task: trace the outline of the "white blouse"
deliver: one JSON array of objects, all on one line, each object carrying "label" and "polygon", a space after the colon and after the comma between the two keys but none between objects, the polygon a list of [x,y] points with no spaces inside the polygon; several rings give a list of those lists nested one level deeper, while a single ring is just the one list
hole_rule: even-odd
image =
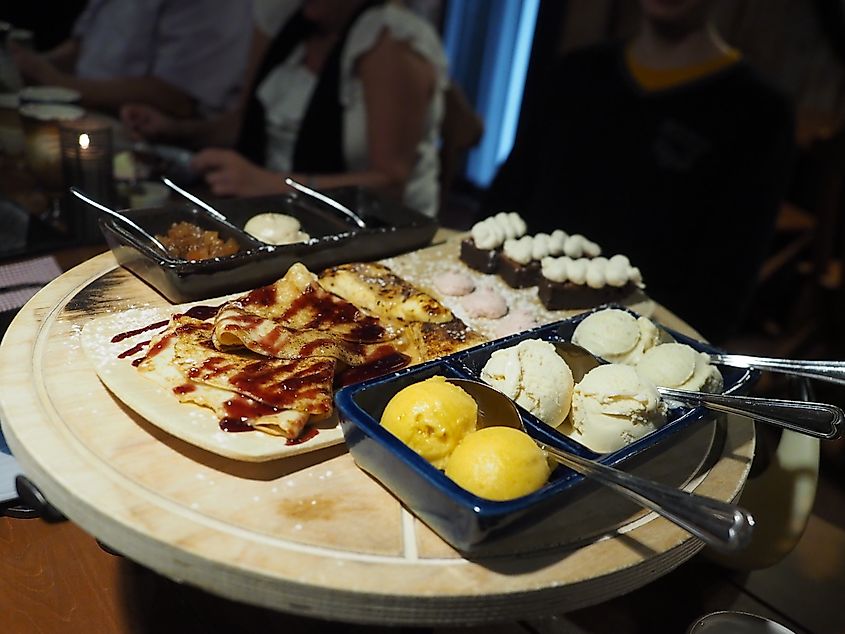
[{"label": "white blouse", "polygon": [[[407,205],[429,216],[436,216],[439,196],[438,176],[439,170],[438,150],[440,125],[444,107],[444,94],[448,81],[447,61],[439,38],[430,24],[407,9],[388,3],[368,10],[361,15],[351,29],[341,54],[341,75],[340,98],[343,109],[343,147],[345,159],[350,171],[363,171],[369,168],[365,106],[362,82],[354,74],[356,61],[374,46],[385,29],[397,40],[407,42],[415,52],[431,63],[436,73],[437,85],[426,115],[424,133],[417,147],[417,161],[404,191],[404,200]],[[265,109],[268,145],[266,168],[284,172],[291,171],[296,136],[318,78],[303,65],[305,45],[299,45],[286,61],[270,72],[257,88],[257,96]],[[268,33],[277,31],[292,13],[291,3],[277,4],[274,14],[263,8],[268,4],[258,1],[255,10],[257,26]]]}]

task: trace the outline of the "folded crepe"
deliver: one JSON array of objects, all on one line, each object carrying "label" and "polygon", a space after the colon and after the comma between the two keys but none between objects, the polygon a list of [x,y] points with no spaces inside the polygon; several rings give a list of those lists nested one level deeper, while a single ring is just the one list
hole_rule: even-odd
[{"label": "folded crepe", "polygon": [[327,270],[320,279],[298,262],[277,282],[254,290],[223,305],[212,321],[204,321],[185,314],[175,314],[166,330],[154,338],[137,369],[168,389],[182,402],[189,402],[214,410],[224,429],[232,430],[243,424],[255,429],[292,439],[298,436],[309,419],[319,420],[332,412],[332,387],[337,371],[359,380],[407,365],[443,356],[484,340],[435,299],[410,285],[381,264],[346,265]]},{"label": "folded crepe", "polygon": [[237,423],[271,434],[295,439],[309,420],[323,418],[331,412],[334,361],[326,358],[311,358],[292,360],[269,359],[248,353],[234,354],[217,350],[212,343],[213,324],[182,315],[176,315],[166,330],[153,338],[146,354],[137,369],[159,384],[169,389],[180,401],[193,403],[213,410],[223,425]]},{"label": "folded crepe", "polygon": [[224,306],[237,308],[247,314],[275,321],[294,331],[307,330],[329,331],[334,336],[343,340],[364,343],[374,343],[392,340],[396,335],[393,323],[365,313],[358,305],[323,289],[317,280],[317,276],[300,263],[294,263],[283,278],[270,285],[256,289]]},{"label": "folded crepe", "polygon": [[452,321],[454,317],[451,311],[434,298],[418,289],[397,275],[386,265],[371,263],[351,263],[330,268],[322,272],[319,278],[319,283],[323,288],[382,319],[397,319],[407,322],[442,323]]}]

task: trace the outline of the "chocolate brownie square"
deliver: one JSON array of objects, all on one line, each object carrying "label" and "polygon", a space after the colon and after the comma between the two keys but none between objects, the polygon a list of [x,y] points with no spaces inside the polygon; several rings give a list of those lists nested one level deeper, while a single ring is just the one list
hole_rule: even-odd
[{"label": "chocolate brownie square", "polygon": [[500,254],[497,272],[506,283],[513,288],[523,288],[537,285],[538,281],[541,276],[540,271],[540,265],[539,261],[532,261],[524,265],[503,254]]},{"label": "chocolate brownie square", "polygon": [[584,284],[576,284],[570,281],[561,283],[552,281],[541,276],[538,286],[538,295],[541,302],[547,310],[568,310],[592,308],[606,303],[622,301],[637,289],[635,283],[629,282],[620,287],[608,286],[596,289]]},{"label": "chocolate brownie square", "polygon": [[500,249],[481,249],[476,246],[474,241],[471,237],[462,240],[460,248],[460,259],[468,266],[483,273],[491,274],[497,270],[500,253]]}]

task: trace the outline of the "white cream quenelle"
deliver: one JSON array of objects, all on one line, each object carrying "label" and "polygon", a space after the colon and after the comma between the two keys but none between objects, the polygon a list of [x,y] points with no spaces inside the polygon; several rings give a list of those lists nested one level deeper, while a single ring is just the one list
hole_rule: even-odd
[{"label": "white cream quenelle", "polygon": [[666,421],[666,406],[661,400],[654,384],[638,373],[634,367],[621,364],[605,364],[592,369],[574,388],[572,400],[571,428],[560,428],[570,437],[598,453],[614,452],[657,429]]},{"label": "white cream quenelle", "polygon": [[255,215],[248,220],[244,228],[245,232],[267,244],[278,245],[307,241],[311,237],[306,233],[302,231],[299,220],[286,214],[268,212]]},{"label": "white cream quenelle", "polygon": [[523,236],[527,229],[525,221],[515,212],[501,212],[475,224],[471,229],[471,236],[476,247],[480,249],[496,249],[503,245],[506,240]]},{"label": "white cream quenelle", "polygon": [[688,345],[677,343],[664,343],[647,350],[637,365],[638,371],[657,385],[670,388],[715,393],[721,392],[723,387],[723,378],[718,368],[710,363],[706,353],[696,351]]},{"label": "white cream quenelle", "polygon": [[543,276],[550,281],[558,283],[572,282],[574,284],[585,285],[595,289],[605,288],[606,286],[619,287],[632,283],[640,288],[644,287],[641,274],[638,268],[631,266],[630,262],[625,255],[616,255],[609,259],[602,257],[573,259],[567,256],[559,257],[546,257],[541,262],[541,271]]},{"label": "white cream quenelle", "polygon": [[570,368],[559,354],[553,344],[542,340],[528,339],[514,346],[494,352],[482,370],[480,379],[514,400],[521,406],[551,426],[559,426],[569,413],[574,383]]},{"label": "white cream quenelle", "polygon": [[632,365],[639,363],[645,353],[660,342],[660,333],[656,326],[646,317],[636,317],[627,311],[619,309],[603,309],[590,314],[581,321],[575,329],[572,336],[572,342],[583,347],[595,355],[607,361]]}]

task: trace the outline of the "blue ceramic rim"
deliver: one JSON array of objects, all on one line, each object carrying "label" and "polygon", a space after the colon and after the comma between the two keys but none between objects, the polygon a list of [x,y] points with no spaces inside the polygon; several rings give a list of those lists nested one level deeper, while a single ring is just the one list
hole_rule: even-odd
[{"label": "blue ceramic rim", "polygon": [[[335,397],[341,425],[348,424],[354,425],[365,435],[399,456],[412,472],[432,487],[458,501],[479,518],[496,518],[527,511],[537,503],[568,490],[573,483],[583,477],[571,470],[567,470],[540,489],[528,495],[505,501],[495,501],[479,497],[462,488],[419,454],[413,451],[398,438],[386,430],[355,401],[355,396],[365,389],[370,389],[403,376],[425,373],[434,368],[445,368],[441,374],[447,378],[474,378],[463,374],[460,370],[441,360],[437,360],[417,366],[380,380],[345,387],[338,391]],[[383,483],[390,489],[389,481]]]},{"label": "blue ceramic rim", "polygon": [[[512,500],[496,501],[478,497],[462,488],[396,437],[386,430],[355,401],[355,395],[415,374],[424,374],[435,368],[444,368],[446,378],[463,378],[483,382],[465,363],[465,359],[488,350],[508,347],[528,338],[566,339],[555,334],[561,327],[569,325],[573,327],[589,315],[600,310],[615,308],[624,310],[637,317],[642,315],[624,306],[616,304],[605,304],[575,316],[482,344],[433,361],[403,369],[395,373],[342,388],[336,392],[335,401],[341,423],[354,425],[365,435],[397,455],[412,471],[429,485],[455,499],[479,518],[497,518],[528,511],[539,502],[549,500],[562,494],[585,479],[582,475],[560,466],[556,470],[564,469],[563,473],[537,491]],[[517,404],[516,406],[533,438],[611,466],[616,466],[647,450],[704,417],[706,409],[700,406],[687,410],[652,433],[614,452],[600,455],[541,422]],[[706,352],[719,352],[718,348],[692,338],[657,323],[677,341]],[[758,371],[745,369],[737,380],[722,393],[728,394],[736,392],[750,385],[759,375]],[[388,481],[382,484],[392,490]]]}]

